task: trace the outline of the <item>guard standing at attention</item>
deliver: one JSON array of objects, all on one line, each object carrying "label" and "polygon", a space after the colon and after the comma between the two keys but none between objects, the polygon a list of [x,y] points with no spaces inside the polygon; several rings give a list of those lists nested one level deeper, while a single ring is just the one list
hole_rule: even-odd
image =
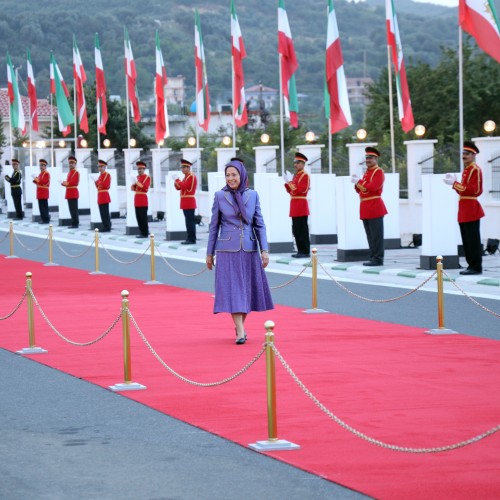
[{"label": "guard standing at attention", "polygon": [[305,163],[309,160],[303,153],[297,152],[294,158],[294,164],[296,172],[292,179],[291,173],[287,171],[284,177],[286,182],[284,187],[291,196],[289,216],[292,218],[292,232],[296,242],[297,249],[297,253],[290,255],[294,258],[310,258],[310,243],[308,223],[308,215],[310,214],[307,197],[307,194],[310,188],[310,179],[309,175],[304,169]]},{"label": "guard standing at attention", "polygon": [[49,207],[48,202],[49,196],[50,178],[50,174],[47,170],[47,161],[44,159],[40,159],[39,164],[40,172],[37,177],[34,178],[33,181],[37,186],[36,193],[36,198],[38,202],[41,220],[38,224],[49,224],[50,222]]},{"label": "guard standing at attention", "polygon": [[182,171],[184,175],[183,179],[177,178],[174,183],[176,189],[180,191],[180,207],[183,211],[185,220],[187,235],[186,240],[180,243],[184,245],[195,244],[196,242],[196,234],[195,211],[197,207],[196,198],[197,178],[191,170],[192,163],[184,158],[180,160]]},{"label": "guard standing at attention", "polygon": [[147,193],[151,183],[151,178],[145,173],[146,163],[140,160],[136,162],[138,174],[135,182],[131,186],[131,190],[135,192],[134,201],[135,212],[140,234],[135,237],[137,238],[146,238],[149,236],[148,215],[148,197]]},{"label": "guard standing at attention", "polygon": [[109,206],[111,200],[110,198],[109,191],[111,184],[111,175],[106,171],[107,163],[103,160],[98,160],[98,164],[99,176],[95,183],[98,192],[97,199],[102,225],[101,232],[111,232],[111,224]]},{"label": "guard standing at attention", "polygon": [[19,159],[12,159],[13,172],[11,176],[5,174],[5,180],[9,182],[11,187],[11,194],[13,201],[16,213],[15,220],[22,220],[24,216],[22,206],[22,186],[21,188],[22,175],[19,169]]},{"label": "guard standing at attention", "polygon": [[78,200],[79,198],[79,192],[78,187],[80,179],[80,174],[76,167],[77,165],[77,160],[75,156],[69,156],[68,161],[70,170],[69,171],[66,180],[61,183],[66,189],[65,199],[67,199],[69,209],[71,216],[71,223],[70,228],[79,228]]}]

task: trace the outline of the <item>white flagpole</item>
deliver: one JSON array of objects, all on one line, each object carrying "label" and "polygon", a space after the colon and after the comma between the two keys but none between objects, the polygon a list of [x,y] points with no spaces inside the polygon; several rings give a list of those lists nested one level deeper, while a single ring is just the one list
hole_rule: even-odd
[{"label": "white flagpole", "polygon": [[13,153],[13,147],[12,128],[12,123],[11,106],[9,102],[9,137],[10,147],[10,151],[11,161],[14,156]]},{"label": "white flagpole", "polygon": [[332,144],[331,123],[331,118],[328,118],[328,164],[329,174],[332,174]]},{"label": "white flagpole", "polygon": [[[54,167],[54,158],[53,149],[54,151],[53,144],[53,115],[52,111],[53,103],[53,95],[51,92],[50,96],[50,100],[51,118],[51,148],[50,159],[51,167]],[[55,72],[55,67],[54,70]]]},{"label": "white flagpole", "polygon": [[29,117],[29,150],[30,166],[34,165],[33,164],[32,157],[32,118],[31,101],[32,100],[28,99]]},{"label": "white flagpole", "polygon": [[77,101],[76,84],[76,80],[74,77],[74,86],[73,90],[74,98],[74,137],[75,141],[74,146],[75,153],[76,155],[77,143]]},{"label": "white flagpole", "polygon": [[283,105],[283,101],[284,97],[282,89],[282,56],[280,53],[279,58],[279,79],[280,101],[280,136],[281,158],[281,173],[284,177],[285,169],[285,161],[284,138],[284,128]]},{"label": "white flagpole", "polygon": [[460,142],[459,147],[459,159],[460,171],[464,170],[463,169],[463,164],[461,160],[461,153],[463,145],[464,139],[464,128],[463,105],[463,41],[462,30],[459,25],[459,44],[458,48],[459,70],[459,138]]},{"label": "white flagpole", "polygon": [[127,121],[127,148],[130,148],[130,111],[129,109],[130,105],[129,101],[128,82],[128,78],[127,71],[125,68],[125,74],[126,94],[126,101]]},{"label": "white flagpole", "polygon": [[388,60],[388,77],[389,99],[390,123],[391,152],[391,157],[392,173],[396,173],[395,160],[395,152],[394,129],[394,122],[393,99],[392,83],[391,62],[391,49],[390,45],[387,46]]},{"label": "white flagpole", "polygon": [[235,96],[236,94],[235,89],[234,66],[234,56],[231,57],[232,67],[232,116],[233,114],[232,121],[232,141],[233,147],[236,153],[236,129],[235,112],[236,114],[235,105]]}]

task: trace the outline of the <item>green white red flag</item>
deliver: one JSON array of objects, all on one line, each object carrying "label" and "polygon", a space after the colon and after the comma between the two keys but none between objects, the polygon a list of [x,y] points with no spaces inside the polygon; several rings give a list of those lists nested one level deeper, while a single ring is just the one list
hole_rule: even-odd
[{"label": "green white red flag", "polygon": [[36,90],[36,86],[33,69],[31,61],[31,56],[29,48],[27,51],[27,79],[28,95],[30,102],[30,112],[31,126],[32,130],[37,131],[39,130],[38,117],[38,104]]},{"label": "green white red flag", "polygon": [[71,131],[71,124],[74,123],[74,116],[68,101],[69,94],[68,90],[54,56],[51,52],[50,75],[50,84],[51,94],[55,95],[58,113],[58,119],[59,131],[66,137]]},{"label": "green white red flag", "polygon": [[195,9],[195,48],[194,53],[195,59],[196,81],[196,112],[198,125],[206,131],[208,130],[210,119],[210,104],[208,83],[207,79],[206,64],[202,38],[200,19],[197,9]]},{"label": "green white red flag", "polygon": [[233,69],[233,114],[236,126],[239,127],[244,126],[248,121],[244,84],[243,60],[246,56],[246,52],[234,4],[234,0],[231,0],[231,39],[232,47]]},{"label": "green white red flag", "polygon": [[326,50],[326,91],[325,108],[326,118],[330,120],[330,133],[335,133],[351,125],[352,121],[344,69],[344,64],[336,16],[333,4],[333,0],[328,0],[328,16]]},{"label": "green white red flag", "polygon": [[140,122],[141,116],[137,88],[137,74],[135,62],[127,29],[125,29],[125,38],[124,42],[125,56],[125,68],[128,96],[131,106],[131,115],[135,123]]},{"label": "green white red flag", "polygon": [[10,120],[12,129],[18,129],[23,136],[26,132],[26,123],[20,95],[15,71],[9,54],[7,54],[7,70],[8,92],[10,107]]},{"label": "green white red flag", "polygon": [[98,34],[96,32],[95,39],[95,61],[96,83],[96,101],[97,125],[99,133],[106,135],[106,126],[108,118],[106,95],[106,84],[104,71],[101,54]]},{"label": "green white red flag", "polygon": [[156,143],[161,144],[163,140],[169,136],[169,131],[167,105],[165,94],[165,87],[167,84],[167,76],[161,49],[158,31],[156,31],[156,71],[155,82],[156,104]]},{"label": "green white red flag", "polygon": [[77,110],[78,122],[81,129],[87,134],[89,130],[87,113],[85,97],[83,85],[87,78],[86,75],[81,57],[79,52],[75,34],[73,37],[73,73],[76,92]]},{"label": "green white red flag", "polygon": [[410,97],[409,89],[407,79],[402,47],[396,15],[393,0],[386,0],[386,18],[387,38],[395,73],[397,90],[399,119],[401,123],[404,132],[409,132],[414,126],[414,120]]},{"label": "green white red flag", "polygon": [[298,128],[298,102],[295,79],[295,73],[298,67],[292,36],[285,7],[284,0],[279,0],[278,15],[278,49],[281,59],[280,67],[281,71],[282,91],[284,98],[285,115],[290,121],[291,127]]},{"label": "green white red flag", "polygon": [[500,62],[500,26],[494,5],[493,0],[459,0],[459,24],[462,29],[474,37],[479,47],[498,62]]}]

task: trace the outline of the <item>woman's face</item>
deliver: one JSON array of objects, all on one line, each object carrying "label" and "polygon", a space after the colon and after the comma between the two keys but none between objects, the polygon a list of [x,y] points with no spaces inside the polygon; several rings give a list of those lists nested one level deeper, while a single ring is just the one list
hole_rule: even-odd
[{"label": "woman's face", "polygon": [[227,185],[232,189],[236,189],[239,187],[241,180],[239,172],[235,167],[228,167],[225,174],[226,178]]}]

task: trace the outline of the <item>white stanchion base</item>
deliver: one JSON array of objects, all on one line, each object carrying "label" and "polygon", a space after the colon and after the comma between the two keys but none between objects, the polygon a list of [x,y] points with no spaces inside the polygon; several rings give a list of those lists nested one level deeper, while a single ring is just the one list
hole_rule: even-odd
[{"label": "white stanchion base", "polygon": [[258,441],[254,443],[249,444],[248,446],[255,451],[272,451],[291,450],[295,450],[300,449],[300,445],[295,444],[288,441],[279,439],[279,440],[272,441],[266,440],[262,441]]},{"label": "white stanchion base", "polygon": [[163,284],[162,282],[154,280],[146,282],[143,284],[148,285],[158,285]]},{"label": "white stanchion base", "polygon": [[307,314],[314,314],[327,313],[328,311],[322,309],[316,308],[314,309],[310,309],[302,311],[303,312]]},{"label": "white stanchion base", "polygon": [[112,386],[109,386],[109,389],[114,392],[124,391],[143,390],[147,389],[147,387],[141,384],[132,382],[130,383],[122,383],[116,384]]},{"label": "white stanchion base", "polygon": [[7,259],[18,259],[19,257],[13,255],[9,255],[9,256],[4,257]]},{"label": "white stanchion base", "polygon": [[437,329],[431,329],[424,332],[424,333],[429,334],[435,335],[448,334],[455,334],[459,333],[455,331],[450,329],[445,328],[441,329],[439,328],[435,328]]},{"label": "white stanchion base", "polygon": [[16,351],[16,353],[21,354],[43,354],[48,352],[48,351],[40,347],[34,347],[30,348],[24,348],[18,351]]},{"label": "white stanchion base", "polygon": [[44,266],[49,267],[55,266],[59,266],[59,264],[55,263],[47,263],[43,264]]},{"label": "white stanchion base", "polygon": [[91,275],[103,275],[107,273],[100,271],[99,271],[93,271],[88,273]]}]

